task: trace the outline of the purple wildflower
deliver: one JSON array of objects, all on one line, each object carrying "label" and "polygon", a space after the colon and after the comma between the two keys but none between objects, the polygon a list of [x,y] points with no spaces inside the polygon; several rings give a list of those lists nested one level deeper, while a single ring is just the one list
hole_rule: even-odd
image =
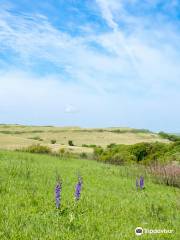
[{"label": "purple wildflower", "polygon": [[61,195],[62,185],[63,184],[59,183],[56,185],[55,192],[55,194],[56,208],[59,208],[60,206]]},{"label": "purple wildflower", "polygon": [[78,201],[80,199],[80,195],[82,187],[82,179],[80,176],[78,179],[78,182],[75,189],[75,199]]},{"label": "purple wildflower", "polygon": [[144,179],[141,175],[140,180],[140,189],[143,189],[144,187]]}]

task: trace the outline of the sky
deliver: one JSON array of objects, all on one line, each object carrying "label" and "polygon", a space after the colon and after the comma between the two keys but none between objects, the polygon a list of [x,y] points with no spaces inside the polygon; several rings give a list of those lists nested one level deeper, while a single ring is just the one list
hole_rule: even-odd
[{"label": "sky", "polygon": [[180,42],[180,0],[37,0],[0,0],[0,123],[13,123],[33,125],[47,125],[93,127],[128,127],[149,129],[155,131],[180,132]]}]

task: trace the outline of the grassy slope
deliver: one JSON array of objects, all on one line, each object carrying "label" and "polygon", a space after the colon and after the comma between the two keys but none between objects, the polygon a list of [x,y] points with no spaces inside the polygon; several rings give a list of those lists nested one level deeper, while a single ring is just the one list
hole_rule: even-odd
[{"label": "grassy slope", "polygon": [[[129,167],[119,167],[102,164],[94,161],[71,159],[61,159],[45,155],[34,155],[26,153],[0,151],[0,239],[4,240],[19,239],[29,239],[76,240],[95,240],[99,239],[106,240],[111,240],[121,239],[125,240],[136,239],[134,233],[134,229],[138,226],[155,229],[174,229],[177,233],[168,235],[145,235],[140,238],[145,239],[180,239],[179,225],[180,207],[179,201],[180,197],[180,193],[179,189],[153,184],[150,178],[145,177],[146,189],[142,191],[136,191],[135,186],[135,178],[137,169]],[[56,210],[54,202],[54,191],[56,172],[60,173],[63,180],[62,206],[61,210]],[[83,178],[84,182],[83,186],[82,197],[78,205],[74,205],[74,186],[76,182],[76,174],[79,170]]]},{"label": "grassy slope", "polygon": [[[92,149],[84,148],[83,149],[82,144],[94,144],[98,145],[105,146],[111,143],[124,144],[132,144],[140,142],[153,142],[157,141],[166,142],[168,141],[161,138],[156,134],[150,133],[134,133],[130,131],[133,129],[123,128],[117,128],[128,132],[120,133],[110,132],[116,129],[101,129],[102,131],[100,133],[99,129],[87,129],[75,128],[45,127],[28,126],[14,125],[0,125],[0,149],[15,149],[19,147],[27,146],[34,143],[46,144],[50,145],[53,150],[59,149],[64,143],[64,148],[68,147],[68,140],[73,140],[76,147],[71,148],[71,151],[80,152],[92,152]],[[58,143],[54,144],[50,144],[51,139],[56,139]],[[34,137],[40,137],[44,141],[33,140]]]}]

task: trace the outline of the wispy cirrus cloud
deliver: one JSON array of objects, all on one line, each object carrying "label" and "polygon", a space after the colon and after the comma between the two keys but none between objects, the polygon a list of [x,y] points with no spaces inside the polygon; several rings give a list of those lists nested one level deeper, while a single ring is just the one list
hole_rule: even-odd
[{"label": "wispy cirrus cloud", "polygon": [[[144,17],[143,14],[137,15],[128,12],[126,4],[136,5],[141,6],[142,7],[140,2],[136,0],[130,1],[120,1],[112,0],[108,1],[102,0],[97,0],[97,4],[99,5],[102,15],[107,23],[112,29],[113,31],[101,37],[101,44],[115,53],[121,58],[123,55],[129,58],[129,68],[131,71],[135,71],[140,82],[148,85],[156,82],[161,85],[174,81],[175,85],[179,84],[179,78],[180,70],[179,72],[180,61],[179,54],[180,50],[178,43],[180,39],[180,35],[177,29],[177,25],[167,21],[166,13],[162,12],[154,12],[152,11],[150,16]],[[148,7],[153,9],[154,7],[163,2],[159,0],[151,2],[147,2],[144,5],[145,10]],[[164,7],[167,11],[177,6],[177,1],[164,3]],[[162,16],[156,24],[151,21],[161,16]]]}]

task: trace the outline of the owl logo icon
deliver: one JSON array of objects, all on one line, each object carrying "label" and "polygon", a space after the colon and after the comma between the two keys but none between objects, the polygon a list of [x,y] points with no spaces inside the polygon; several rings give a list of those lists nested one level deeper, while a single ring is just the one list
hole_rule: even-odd
[{"label": "owl logo icon", "polygon": [[135,230],[135,234],[138,236],[142,235],[143,233],[143,229],[141,227],[137,227]]}]

